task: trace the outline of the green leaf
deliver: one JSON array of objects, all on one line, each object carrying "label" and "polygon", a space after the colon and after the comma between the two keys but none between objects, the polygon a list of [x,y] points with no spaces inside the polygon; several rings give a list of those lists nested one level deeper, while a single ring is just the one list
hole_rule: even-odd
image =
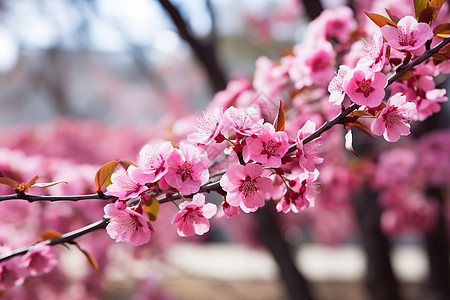
[{"label": "green leaf", "polygon": [[151,221],[155,221],[158,215],[159,209],[159,203],[155,197],[153,196],[151,196],[150,201],[143,202],[143,207],[144,211],[146,211]]},{"label": "green leaf", "polygon": [[105,164],[96,172],[94,182],[97,189],[97,191],[101,191],[102,186],[105,185],[105,188],[106,187],[111,184],[111,176],[119,163],[119,161],[111,161]]}]

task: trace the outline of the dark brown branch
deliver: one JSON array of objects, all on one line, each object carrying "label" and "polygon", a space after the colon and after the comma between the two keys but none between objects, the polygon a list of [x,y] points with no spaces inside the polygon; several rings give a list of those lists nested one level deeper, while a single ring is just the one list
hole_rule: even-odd
[{"label": "dark brown branch", "polygon": [[0,257],[0,262],[12,258],[16,256],[25,254],[29,251],[36,247],[48,245],[51,246],[59,244],[68,243],[73,242],[73,240],[81,236],[86,234],[97,230],[106,228],[107,222],[108,224],[109,219],[101,219],[101,220],[65,234],[58,238],[48,240],[29,246],[17,249],[5,254]]},{"label": "dark brown branch", "polygon": [[42,201],[48,201],[52,202],[61,201],[72,201],[89,200],[93,199],[110,200],[116,200],[117,197],[110,195],[104,195],[100,196],[99,194],[77,195],[65,196],[46,196],[30,195],[22,193],[18,193],[16,194],[0,196],[0,201],[13,200],[25,200],[29,202]]},{"label": "dark brown branch", "polygon": [[202,64],[205,69],[212,84],[215,92],[225,89],[226,85],[226,79],[224,73],[217,60],[214,42],[214,40],[206,41],[202,43],[196,38],[192,34],[188,29],[188,26],[178,10],[169,0],[159,0],[161,5],[167,13],[176,27],[181,38],[187,42],[195,53],[197,58]]}]

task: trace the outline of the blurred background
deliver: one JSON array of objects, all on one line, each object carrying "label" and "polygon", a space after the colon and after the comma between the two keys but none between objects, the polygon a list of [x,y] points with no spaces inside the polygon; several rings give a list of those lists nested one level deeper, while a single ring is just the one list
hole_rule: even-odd
[{"label": "blurred background", "polygon": [[[362,9],[385,14],[384,8],[395,9],[395,5],[412,6],[412,1],[250,0],[127,0],[1,0],[0,5],[0,171],[7,176],[26,182],[38,174],[45,180],[65,180],[70,183],[34,193],[79,194],[96,192],[92,179],[99,166],[111,160],[128,159],[135,161],[142,146],[149,142],[181,139],[192,127],[192,123],[222,90],[239,93],[247,88],[233,86],[227,82],[251,82],[257,59],[262,56],[278,61],[304,39],[308,24],[324,10],[346,5],[354,10],[356,20],[368,27]],[[115,243],[102,231],[80,238],[79,243],[99,261],[100,274],[96,275],[76,249],[59,248],[60,266],[41,278],[29,278],[20,289],[6,296],[15,299],[327,299],[450,299],[450,273],[448,263],[448,215],[450,146],[448,142],[449,113],[447,104],[436,117],[419,126],[413,138],[402,140],[398,151],[380,139],[375,142],[378,154],[371,152],[372,142],[363,136],[355,137],[355,148],[366,160],[334,153],[335,164],[323,168],[322,205],[309,212],[274,217],[269,208],[255,217],[242,214],[231,220],[215,220],[210,233],[203,237],[183,239],[176,236],[176,227],[168,222],[175,211],[174,207],[163,207],[155,227],[157,232],[148,246],[135,248]],[[9,201],[0,204],[0,243],[14,248],[34,243],[42,230],[53,229],[64,233],[102,218],[104,202],[97,201],[78,203],[27,203]],[[433,164],[436,160],[444,169],[434,185],[427,186],[426,194],[438,199],[439,209],[419,201],[400,207],[409,212],[407,225],[403,227],[395,209],[390,210],[383,230],[379,222],[386,208],[373,190],[362,188],[359,178],[363,172],[391,176],[387,167],[378,167],[380,153],[395,166],[404,166],[407,179],[415,174],[421,152],[414,149],[437,148],[427,161]],[[342,131],[336,131],[338,148],[342,148]],[[448,89],[446,78],[440,78],[439,87]],[[12,193],[7,187],[1,186],[0,194]],[[423,135],[437,129],[435,137]],[[448,15],[448,2],[442,10]]]}]

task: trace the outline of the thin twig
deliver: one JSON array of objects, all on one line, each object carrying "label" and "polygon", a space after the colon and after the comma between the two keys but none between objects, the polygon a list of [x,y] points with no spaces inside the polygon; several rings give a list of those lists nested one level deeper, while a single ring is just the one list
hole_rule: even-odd
[{"label": "thin twig", "polygon": [[16,256],[25,254],[36,247],[48,245],[51,246],[59,244],[68,243],[72,242],[76,238],[99,229],[103,229],[107,227],[106,226],[109,220],[104,218],[100,220],[81,228],[75,230],[65,234],[58,238],[46,240],[33,245],[17,249],[5,254],[0,257],[0,262],[12,258]]}]

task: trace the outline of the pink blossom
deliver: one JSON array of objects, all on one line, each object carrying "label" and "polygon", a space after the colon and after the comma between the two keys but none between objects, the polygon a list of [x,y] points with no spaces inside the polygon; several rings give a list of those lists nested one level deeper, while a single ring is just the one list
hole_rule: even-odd
[{"label": "pink blossom", "polygon": [[223,213],[228,217],[232,217],[230,216],[236,215],[240,213],[239,208],[240,207],[232,206],[227,202],[225,195],[224,200],[222,203],[222,207]]},{"label": "pink blossom", "polygon": [[401,18],[397,24],[397,28],[393,26],[389,25],[385,25],[380,29],[383,36],[387,41],[390,46],[399,50],[408,50],[408,51],[417,49],[425,44],[425,42],[433,37],[433,33],[432,30],[428,24],[422,22],[418,23],[414,17],[410,16],[406,16]]},{"label": "pink blossom", "polygon": [[179,205],[180,211],[173,217],[172,223],[178,223],[177,231],[180,236],[190,236],[195,234],[199,235],[203,235],[204,233],[208,232],[210,228],[209,219],[216,214],[217,208],[214,204],[210,203],[205,204],[205,198],[204,194],[195,194],[192,201],[185,201]]},{"label": "pink blossom", "polygon": [[246,139],[246,144],[243,149],[243,157],[245,161],[249,161],[251,159],[268,167],[277,168],[281,166],[281,159],[287,151],[289,147],[287,134],[283,131],[275,132],[274,127],[270,124],[266,123],[262,128],[262,132],[255,136],[250,137]]},{"label": "pink blossom", "polygon": [[334,62],[336,55],[330,42],[319,40],[313,43],[295,45],[294,50],[295,57],[289,70],[289,75],[297,89],[300,89],[314,85],[319,85],[323,86],[329,83],[335,73]]},{"label": "pink blossom", "polygon": [[135,197],[144,192],[149,188],[133,180],[130,174],[133,173],[136,168],[134,165],[130,165],[127,171],[120,169],[116,171],[112,174],[111,179],[112,184],[110,184],[107,188],[108,193],[114,196],[116,196],[121,200],[126,200]]},{"label": "pink blossom", "polygon": [[205,184],[209,178],[208,165],[209,161],[204,150],[189,144],[181,143],[180,148],[172,151],[171,155],[167,157],[168,172],[167,173],[160,182],[160,187],[167,190],[169,186],[175,188],[181,193],[186,195],[194,193],[198,191],[201,185]]},{"label": "pink blossom", "polygon": [[273,98],[277,96],[281,91],[283,87],[287,84],[288,80],[287,76],[287,70],[283,70],[283,65],[279,66],[268,58],[263,56],[256,59],[256,68],[254,74],[253,85],[256,91],[266,94],[269,98]]},{"label": "pink blossom", "polygon": [[224,113],[224,126],[223,133],[227,138],[232,135],[239,134],[243,136],[250,136],[257,133],[261,130],[262,123],[262,119],[259,117],[259,113],[255,110],[249,108],[245,110],[236,108],[231,105]]},{"label": "pink blossom", "polygon": [[[25,271],[20,261],[15,259],[11,259],[0,263],[0,290],[6,290],[12,288],[16,286],[20,286],[24,282],[25,276]],[[5,246],[0,246],[0,253],[4,253],[12,250]]]},{"label": "pink blossom", "polygon": [[225,108],[235,104],[234,103],[239,96],[241,94],[245,91],[251,89],[252,84],[248,79],[244,78],[245,79],[241,79],[233,80],[229,81],[225,90],[220,91],[216,93],[208,108],[209,109],[224,107]]},{"label": "pink blossom", "polygon": [[139,246],[149,242],[152,234],[153,233],[147,222],[141,214],[131,209],[127,208],[123,210],[118,210],[114,204],[107,204],[104,208],[105,213],[104,218],[110,219],[106,228],[107,232],[113,240],[114,238],[116,242],[125,242],[132,246]]},{"label": "pink blossom", "polygon": [[191,143],[198,144],[207,145],[214,141],[221,143],[224,140],[221,131],[223,128],[223,112],[222,108],[215,108],[213,111],[205,113],[203,119],[198,119],[196,124],[194,133],[190,134],[187,138]]},{"label": "pink blossom", "polygon": [[387,50],[386,44],[383,39],[383,37],[378,30],[373,36],[370,44],[361,50],[363,56],[359,59],[357,63],[357,67],[362,68],[369,68],[375,72],[380,72],[384,67],[384,66],[389,64],[389,60],[386,56],[386,48]]},{"label": "pink blossom", "polygon": [[302,140],[311,134],[316,131],[316,126],[315,122],[308,120],[297,133],[297,144],[299,163],[300,167],[312,173],[315,169],[315,165],[323,162],[323,158],[318,156],[319,148],[322,143],[321,138],[315,139],[308,143],[304,144],[303,145]]},{"label": "pink blossom", "polygon": [[342,6],[331,10],[331,9],[325,10],[314,20],[308,26],[306,39],[314,41],[318,39],[336,40],[340,43],[347,43],[350,39],[352,31],[357,30],[357,24],[353,15],[353,11],[348,7]]},{"label": "pink blossom", "polygon": [[406,102],[406,96],[400,93],[397,93],[390,98],[378,117],[372,122],[371,127],[372,132],[377,135],[383,135],[386,140],[390,142],[394,142],[398,141],[401,135],[405,136],[410,134],[410,125],[416,113],[417,113],[415,104],[410,102]]},{"label": "pink blossom", "polygon": [[232,206],[236,207],[240,206],[243,211],[247,213],[256,211],[258,207],[264,206],[265,202],[265,194],[270,192],[272,188],[272,182],[269,178],[264,176],[262,165],[254,164],[247,164],[246,166],[235,164],[230,166],[220,180],[220,185],[227,193],[227,202]]},{"label": "pink blossom", "polygon": [[317,186],[314,182],[316,181],[319,174],[318,170],[314,170],[314,172],[309,172],[305,171],[298,176],[291,180],[289,180],[289,188],[286,192],[281,200],[277,203],[276,208],[278,211],[282,211],[287,214],[291,210],[296,213],[303,210],[314,206],[314,200],[318,193]]},{"label": "pink blossom", "polygon": [[23,265],[31,276],[38,276],[49,272],[58,264],[58,260],[56,258],[56,252],[54,248],[50,246],[45,245],[43,246],[39,246],[34,248],[28,252],[22,257],[22,261]]},{"label": "pink blossom", "polygon": [[173,149],[172,143],[167,141],[156,147],[147,144],[140,150],[139,155],[139,167],[133,170],[131,174],[132,178],[137,182],[141,184],[152,183],[157,181],[161,179],[168,171],[166,163],[167,157],[172,153]]},{"label": "pink blossom", "polygon": [[386,94],[384,89],[387,83],[387,76],[380,72],[374,72],[370,70],[366,69],[362,69],[356,68],[351,72],[346,75],[343,81],[344,90],[349,96],[351,100],[355,103],[359,105],[366,105],[370,107],[375,107],[381,104],[382,100]]},{"label": "pink blossom", "polygon": [[333,103],[333,105],[341,105],[345,97],[345,92],[343,86],[343,80],[346,75],[352,71],[349,67],[345,65],[340,65],[339,68],[338,72],[332,80],[329,85],[328,88],[329,94],[330,92],[329,102]]}]

